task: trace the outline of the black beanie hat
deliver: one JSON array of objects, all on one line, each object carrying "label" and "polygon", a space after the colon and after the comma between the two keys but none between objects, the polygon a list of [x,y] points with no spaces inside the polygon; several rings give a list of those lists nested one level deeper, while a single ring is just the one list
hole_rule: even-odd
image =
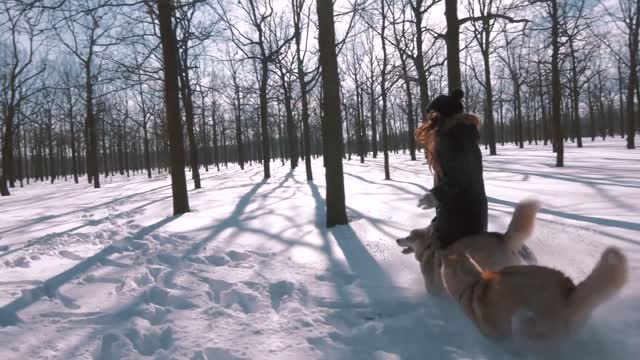
[{"label": "black beanie hat", "polygon": [[461,100],[464,96],[464,92],[460,89],[454,89],[451,93],[451,95],[441,95],[435,98],[429,105],[426,112],[434,111],[440,113],[444,117],[449,117],[459,113],[463,113],[463,105]]}]

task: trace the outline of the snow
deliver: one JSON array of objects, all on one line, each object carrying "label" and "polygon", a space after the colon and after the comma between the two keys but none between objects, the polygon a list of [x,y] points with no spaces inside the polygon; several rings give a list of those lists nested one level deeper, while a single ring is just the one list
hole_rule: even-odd
[{"label": "snow", "polygon": [[528,358],[635,359],[640,349],[640,236],[640,152],[625,150],[623,140],[586,141],[583,150],[567,143],[565,169],[554,168],[555,159],[548,146],[498,147],[499,157],[485,156],[485,182],[490,201],[490,230],[505,231],[515,204],[523,198],[537,197],[543,204],[534,236],[528,242],[542,264],[561,269],[578,282],[590,272],[605,246],[618,245],[630,259],[630,281],[618,297],[598,308],[584,330],[575,340],[553,347],[520,354],[485,339],[451,302],[427,296],[416,260],[411,256],[402,255],[394,240],[428,223],[434,212],[417,209],[417,201],[433,181],[422,161],[410,162],[406,154],[390,155],[392,181],[383,181],[382,155],[361,165],[356,159],[345,163],[345,179],[350,225],[325,230],[325,183],[321,160],[314,160],[315,181],[307,184],[303,167],[294,171],[274,161],[273,177],[264,182],[259,165],[242,171],[235,167],[202,174],[204,189],[189,192],[192,213],[172,217],[170,180],[164,175],[108,178],[99,190],[85,183],[32,184],[0,200],[0,358],[7,359],[303,359],[491,359]]}]

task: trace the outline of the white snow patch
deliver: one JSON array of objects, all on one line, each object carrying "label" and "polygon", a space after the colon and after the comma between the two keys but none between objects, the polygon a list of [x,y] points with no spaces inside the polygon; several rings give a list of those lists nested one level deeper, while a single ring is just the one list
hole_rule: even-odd
[{"label": "white snow patch", "polygon": [[344,162],[349,225],[325,230],[324,175],[321,158],[313,161],[315,181],[307,183],[303,166],[293,171],[273,162],[271,179],[262,182],[262,168],[248,166],[243,172],[235,167],[202,174],[203,190],[190,192],[191,207],[199,211],[171,217],[171,187],[166,175],[109,178],[100,190],[83,183],[32,184],[0,199],[3,219],[0,229],[0,359],[201,359],[212,360],[267,359],[498,359],[527,358],[635,359],[640,348],[640,152],[625,150],[622,140],[586,142],[583,150],[567,144],[565,168],[557,169],[549,147],[531,146],[521,150],[510,146],[498,148],[499,156],[485,156],[485,179],[490,208],[490,230],[505,231],[515,204],[523,198],[536,197],[543,203],[534,235],[529,242],[540,264],[558,268],[578,282],[592,270],[604,247],[618,245],[630,260],[630,281],[618,297],[598,308],[583,331],[575,339],[556,347],[535,349],[523,354],[487,341],[452,303],[427,296],[416,260],[402,254],[393,240],[428,224],[434,212],[417,209],[417,199],[433,184],[423,161],[411,162],[406,154],[390,154],[392,181],[384,181],[382,158]]}]

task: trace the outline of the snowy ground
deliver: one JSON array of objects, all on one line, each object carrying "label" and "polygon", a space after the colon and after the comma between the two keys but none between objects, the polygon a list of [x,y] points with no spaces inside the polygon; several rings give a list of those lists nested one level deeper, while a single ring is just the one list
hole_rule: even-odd
[{"label": "snowy ground", "polygon": [[[190,191],[191,213],[172,218],[169,179],[164,176],[107,179],[98,191],[85,184],[38,184],[14,191],[14,196],[0,199],[0,359],[132,359],[136,358],[229,360],[244,359],[510,359],[508,352],[482,338],[468,320],[450,304],[426,296],[416,260],[401,254],[393,239],[429,222],[432,212],[419,211],[415,202],[432,182],[425,165],[401,155],[391,155],[392,181],[383,181],[382,159],[345,162],[345,181],[351,225],[324,230],[324,174],[321,161],[314,162],[316,182],[306,183],[303,167],[293,172],[277,163],[272,179],[263,182],[261,167],[204,173],[202,190]],[[544,202],[536,232],[530,243],[541,263],[561,269],[578,281],[588,274],[604,247],[617,244],[629,256],[632,274],[628,285],[617,299],[597,309],[586,329],[576,340],[556,349],[547,349],[533,358],[636,359],[640,346],[640,150],[626,151],[621,140],[586,143],[583,150],[567,144],[565,169],[554,168],[554,156],[546,147],[499,148],[499,157],[485,156],[485,179],[490,202],[490,229],[504,231],[514,205],[522,198],[535,196]]]}]

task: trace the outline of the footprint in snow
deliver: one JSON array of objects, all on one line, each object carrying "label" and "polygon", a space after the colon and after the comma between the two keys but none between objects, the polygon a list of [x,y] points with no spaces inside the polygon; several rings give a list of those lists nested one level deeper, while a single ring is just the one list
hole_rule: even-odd
[{"label": "footprint in snow", "polygon": [[209,347],[203,350],[196,351],[194,355],[191,358],[191,360],[248,360],[248,358],[238,356],[233,354],[230,350],[216,347],[216,348]]},{"label": "footprint in snow", "polygon": [[158,261],[166,265],[174,267],[180,264],[182,259],[178,256],[171,254],[158,254],[157,257]]},{"label": "footprint in snow", "polygon": [[230,263],[231,261],[226,256],[222,255],[209,255],[204,257],[204,259],[208,264],[219,267],[224,266]]},{"label": "footprint in snow", "polygon": [[173,294],[167,290],[156,286],[154,286],[145,293],[147,302],[160,306],[165,307],[169,307],[180,310],[185,310],[199,307],[192,302],[182,297]]},{"label": "footprint in snow", "polygon": [[242,252],[234,250],[229,250],[226,254],[231,261],[227,266],[232,268],[249,269],[253,268],[255,266],[249,260],[253,258],[251,254],[247,252]]},{"label": "footprint in snow", "polygon": [[269,285],[269,292],[271,299],[272,308],[277,312],[282,304],[287,303],[291,301],[295,301],[304,305],[307,305],[308,290],[304,287],[300,287],[292,282],[283,280],[283,281],[276,282]]},{"label": "footprint in snow", "polygon": [[170,309],[165,307],[154,305],[156,304],[142,304],[134,311],[132,315],[146,320],[152,325],[159,325],[165,322],[167,315],[171,313]]},{"label": "footprint in snow", "polygon": [[230,289],[234,286],[234,284],[223,280],[213,279],[208,279],[205,281],[209,287],[211,292],[210,299],[216,303],[220,303],[221,299],[220,297],[221,293]]},{"label": "footprint in snow", "polygon": [[229,309],[239,307],[243,313],[248,314],[257,312],[258,308],[258,296],[247,292],[244,292],[234,288],[228,291],[223,292],[220,296],[220,302],[222,306]]},{"label": "footprint in snow", "polygon": [[14,268],[18,267],[23,268],[30,268],[31,266],[31,262],[24,256],[22,256],[12,260],[5,260],[4,265],[10,268]]},{"label": "footprint in snow", "polygon": [[234,250],[232,250],[226,253],[227,257],[233,261],[245,261],[250,259],[252,255],[246,252],[241,252]]},{"label": "footprint in snow", "polygon": [[81,261],[85,259],[85,258],[70,251],[64,250],[60,250],[58,253],[63,257],[70,260],[77,261]]},{"label": "footprint in snow", "polygon": [[154,329],[140,329],[133,327],[127,331],[125,335],[132,344],[134,348],[140,355],[147,356],[152,356],[157,351],[161,349],[167,350],[171,348],[174,342],[173,335],[173,331],[171,327],[166,328],[160,332]]}]

